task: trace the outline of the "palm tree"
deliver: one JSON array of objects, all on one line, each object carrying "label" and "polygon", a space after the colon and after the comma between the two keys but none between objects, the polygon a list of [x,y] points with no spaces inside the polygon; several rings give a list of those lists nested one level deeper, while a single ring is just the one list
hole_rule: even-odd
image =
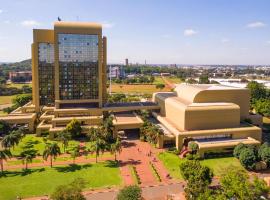
[{"label": "palm tree", "polygon": [[17,146],[20,141],[22,137],[22,135],[21,131],[13,131],[9,134],[5,135],[2,141],[1,142],[2,147],[10,149],[12,147],[14,148],[16,144]]},{"label": "palm tree", "polygon": [[72,148],[71,156],[73,159],[73,164],[75,164],[75,160],[77,156],[78,158],[80,155],[80,145],[75,145],[77,146],[74,146],[73,150]]},{"label": "palm tree", "polygon": [[97,127],[99,128],[91,128],[89,133],[88,136],[91,142],[92,142],[90,148],[90,152],[96,154],[96,164],[97,162],[97,157],[101,154],[99,153],[104,153],[104,152],[106,149],[106,141],[104,140],[104,136],[102,135],[102,131],[103,131],[101,127]]},{"label": "palm tree", "polygon": [[45,160],[49,159],[47,158],[50,157],[50,165],[52,168],[52,164],[53,160],[54,159],[59,155],[61,154],[60,148],[56,142],[52,142],[54,143],[46,143],[45,149],[43,153],[43,159]]},{"label": "palm tree", "polygon": [[64,149],[64,151],[65,153],[68,146],[69,141],[71,138],[71,134],[65,130],[59,133],[57,138],[61,141]]},{"label": "palm tree", "polygon": [[32,163],[33,160],[36,156],[38,151],[34,149],[34,141],[30,140],[26,142],[22,147],[23,151],[21,152],[20,157],[22,159],[22,163],[25,164],[25,168],[27,171],[28,167],[28,163]]},{"label": "palm tree", "polygon": [[119,138],[117,138],[115,142],[110,145],[110,150],[113,155],[114,153],[115,158],[115,162],[117,159],[116,157],[118,152],[119,154],[122,150],[121,142]]},{"label": "palm tree", "polygon": [[26,150],[22,152],[20,156],[21,156],[22,162],[24,165],[25,163],[25,170],[29,169],[28,168],[28,163],[32,163],[33,159],[36,157],[37,153],[37,151],[33,149],[28,149],[30,150]]},{"label": "palm tree", "polygon": [[3,161],[8,159],[9,158],[13,157],[12,156],[11,152],[9,151],[11,150],[5,149],[1,149],[0,152],[0,159],[1,171],[3,174]]}]

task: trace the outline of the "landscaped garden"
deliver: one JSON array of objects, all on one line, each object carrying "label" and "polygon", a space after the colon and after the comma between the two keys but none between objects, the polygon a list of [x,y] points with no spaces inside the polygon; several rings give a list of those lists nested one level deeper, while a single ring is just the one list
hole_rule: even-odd
[{"label": "landscaped garden", "polygon": [[107,187],[118,186],[122,183],[118,166],[116,162],[112,161],[111,162],[106,162],[90,164],[78,165],[73,165],[55,166],[52,168],[47,167],[43,168],[32,168],[31,170],[27,171],[18,170],[5,172],[5,176],[0,177],[0,200],[14,200],[17,196],[24,197],[37,196],[48,195],[52,193],[57,186],[67,183],[71,182],[77,178],[83,178],[86,182],[86,189],[94,188]]},{"label": "landscaped garden", "polygon": [[[203,166],[207,166],[211,169],[212,169],[215,176],[220,176],[224,169],[229,168],[227,167],[232,166],[235,168],[243,169],[243,168],[240,163],[236,158],[232,157],[224,157],[220,158],[212,158],[201,160],[200,162]],[[186,161],[187,160],[186,158],[182,159],[179,156],[169,152],[162,152],[158,156],[170,173],[170,175],[174,178],[178,179],[182,179],[179,168],[180,164]]]},{"label": "landscaped garden", "polygon": [[[109,117],[103,120],[103,125],[99,127],[90,129],[88,133],[83,134],[80,123],[75,118],[70,122],[63,131],[56,134],[54,138],[49,137],[45,132],[42,137],[38,137],[32,134],[27,134],[23,128],[11,127],[6,123],[1,120],[0,125],[1,146],[0,149],[0,164],[1,168],[0,177],[0,200],[14,199],[18,197],[24,197],[50,195],[60,185],[71,183],[78,178],[82,178],[86,183],[85,189],[93,188],[117,186],[122,184],[117,158],[117,153],[121,152],[121,143],[119,138],[113,138],[112,127],[111,129],[112,119]],[[106,162],[98,162],[98,157],[106,158]],[[76,158],[80,158],[80,165],[76,163]],[[39,165],[31,165],[32,163]]]}]

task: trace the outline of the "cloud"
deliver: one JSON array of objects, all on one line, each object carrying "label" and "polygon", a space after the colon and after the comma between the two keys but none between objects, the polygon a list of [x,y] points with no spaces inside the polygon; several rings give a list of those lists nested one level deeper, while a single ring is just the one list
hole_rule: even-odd
[{"label": "cloud", "polygon": [[4,22],[5,24],[9,24],[12,23],[8,20],[5,20]]},{"label": "cloud", "polygon": [[21,22],[21,25],[25,27],[29,27],[38,26],[40,25],[40,23],[34,20],[25,20]]},{"label": "cloud", "polygon": [[0,14],[4,12],[2,11],[4,10],[0,9]]},{"label": "cloud", "polygon": [[269,46],[270,44],[270,40],[266,42]]},{"label": "cloud", "polygon": [[223,38],[222,37],[221,42],[225,44],[225,43],[229,43],[231,41],[227,38]]},{"label": "cloud", "polygon": [[266,24],[262,22],[258,21],[257,21],[255,22],[254,22],[247,24],[247,28],[261,28],[266,26]]},{"label": "cloud", "polygon": [[111,28],[115,26],[115,24],[113,23],[107,22],[103,22],[102,25],[103,28]]},{"label": "cloud", "polygon": [[185,30],[184,31],[184,36],[192,36],[197,34],[198,32],[192,29],[187,29]]}]

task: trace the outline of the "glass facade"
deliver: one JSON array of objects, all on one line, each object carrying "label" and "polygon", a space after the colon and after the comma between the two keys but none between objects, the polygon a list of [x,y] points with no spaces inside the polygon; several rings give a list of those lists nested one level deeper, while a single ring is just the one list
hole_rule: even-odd
[{"label": "glass facade", "polygon": [[59,56],[59,92],[61,101],[62,100],[91,99],[98,99],[98,47],[98,35],[92,35],[70,34],[58,34]]},{"label": "glass facade", "polygon": [[40,105],[45,105],[50,106],[54,105],[55,96],[54,93],[54,45],[50,43],[39,43],[38,46],[38,61],[39,87]]}]

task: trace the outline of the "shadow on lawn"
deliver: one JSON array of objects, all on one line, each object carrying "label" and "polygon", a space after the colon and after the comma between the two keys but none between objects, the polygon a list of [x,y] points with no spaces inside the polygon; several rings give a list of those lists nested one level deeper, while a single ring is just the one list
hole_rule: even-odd
[{"label": "shadow on lawn", "polygon": [[60,166],[54,167],[58,172],[62,172],[66,173],[69,172],[73,172],[84,169],[88,168],[92,166],[91,164],[79,165],[75,164],[71,164],[67,166]]},{"label": "shadow on lawn", "polygon": [[42,172],[45,171],[45,168],[40,168],[36,169],[24,169],[21,171],[5,171],[2,173],[0,173],[0,178],[3,177],[9,177],[20,176],[24,176],[34,173],[38,172]]}]

